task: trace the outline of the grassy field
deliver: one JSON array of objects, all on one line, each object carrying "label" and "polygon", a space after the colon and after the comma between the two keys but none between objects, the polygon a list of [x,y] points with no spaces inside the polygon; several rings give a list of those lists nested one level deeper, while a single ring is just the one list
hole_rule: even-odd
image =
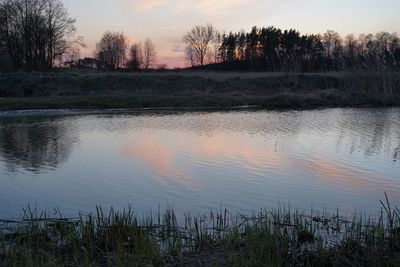
[{"label": "grassy field", "polygon": [[0,73],[0,110],[27,109],[67,108],[91,109],[96,108],[196,108],[200,107],[223,108],[241,106],[254,106],[269,109],[286,108],[346,107],[369,106],[400,106],[400,73],[336,73],[314,74],[278,73],[236,73],[200,72],[193,71],[181,72],[168,71],[157,73],[88,73],[66,72],[44,73]]},{"label": "grassy field", "polygon": [[178,219],[173,210],[169,210],[145,217],[138,216],[130,209],[119,212],[112,210],[106,213],[98,207],[95,214],[82,215],[74,219],[64,219],[58,211],[55,217],[45,213],[40,213],[27,207],[23,220],[0,222],[0,266],[400,266],[400,209],[391,207],[387,198],[382,204],[382,215],[374,219],[356,216],[350,221],[343,219],[337,214],[311,214],[307,215],[288,209],[280,209],[273,211],[262,211],[246,215],[238,213],[232,214],[225,210],[201,216],[186,215]]}]

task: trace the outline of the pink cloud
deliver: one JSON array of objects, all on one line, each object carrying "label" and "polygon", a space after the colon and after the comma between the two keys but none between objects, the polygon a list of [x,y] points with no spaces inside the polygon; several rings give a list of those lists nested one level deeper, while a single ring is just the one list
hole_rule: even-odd
[{"label": "pink cloud", "polygon": [[248,4],[255,0],[206,0],[196,1],[182,0],[176,5],[176,9],[179,11],[190,9],[195,10],[201,14],[207,16],[209,16],[225,14],[230,8]]},{"label": "pink cloud", "polygon": [[143,0],[141,4],[140,3],[140,8],[143,9],[151,9],[151,8],[165,4],[168,1],[166,0]]},{"label": "pink cloud", "polygon": [[135,6],[142,10],[146,10],[151,9],[155,7],[163,5],[168,6],[175,10],[179,12],[187,10],[192,10],[206,16],[210,16],[223,14],[227,12],[230,8],[247,4],[248,4],[257,0],[116,0],[121,3],[125,6]]},{"label": "pink cloud", "polygon": [[151,9],[158,6],[166,4],[167,0],[116,0],[121,4],[122,4],[124,9],[126,8],[130,8],[135,7],[139,9],[140,10],[144,10]]}]

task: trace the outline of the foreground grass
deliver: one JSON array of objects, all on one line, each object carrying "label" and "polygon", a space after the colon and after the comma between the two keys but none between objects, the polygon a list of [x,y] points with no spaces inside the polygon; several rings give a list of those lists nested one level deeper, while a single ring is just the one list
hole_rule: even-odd
[{"label": "foreground grass", "polygon": [[282,108],[348,107],[363,106],[400,106],[400,73],[328,73],[312,74],[290,73],[229,73],[207,72],[170,72],[161,73],[78,73],[70,72],[48,73],[0,73],[0,110],[28,109],[67,108],[78,108],[82,109],[101,108],[192,108],[202,107],[221,108],[239,106],[254,106],[273,109]]},{"label": "foreground grass", "polygon": [[0,236],[0,266],[7,266],[400,266],[400,209],[392,208],[387,200],[382,205],[382,215],[375,220],[357,216],[351,221],[342,220],[339,215],[317,214],[306,216],[296,211],[285,210],[263,211],[251,215],[229,214],[226,210],[204,216],[185,216],[181,219],[177,219],[173,210],[168,210],[155,216],[139,217],[130,209],[119,212],[112,210],[105,214],[101,208],[97,208],[96,213],[74,219],[52,218],[29,208],[25,210],[25,215],[22,221],[2,221]]}]

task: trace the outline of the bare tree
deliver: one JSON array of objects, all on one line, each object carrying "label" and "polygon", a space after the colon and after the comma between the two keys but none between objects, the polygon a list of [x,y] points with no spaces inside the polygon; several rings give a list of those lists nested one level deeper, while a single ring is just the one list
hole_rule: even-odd
[{"label": "bare tree", "polygon": [[70,18],[68,12],[64,7],[61,0],[2,0],[0,3],[0,39],[8,55],[12,60],[14,68],[18,69],[23,68],[27,70],[40,69],[51,69],[57,60],[61,58],[75,41],[73,37],[76,31],[75,25],[75,19]]},{"label": "bare tree", "polygon": [[57,57],[61,58],[68,51],[70,47],[78,43],[80,43],[75,40],[69,40],[63,37],[68,37],[77,31],[74,25],[76,19],[71,19],[68,14],[62,3],[58,0],[46,0],[47,12],[48,35],[47,37],[49,42],[48,51],[48,65],[51,69],[51,67]]},{"label": "bare tree", "polygon": [[326,56],[327,58],[331,58],[338,43],[338,39],[340,39],[340,34],[332,30],[328,30],[323,36],[323,42],[326,52]]},{"label": "bare tree", "polygon": [[196,62],[198,62],[202,66],[204,66],[204,60],[206,56],[209,49],[210,44],[213,42],[216,37],[216,31],[212,25],[209,24],[204,26],[198,25],[192,28],[184,37],[184,41],[187,47],[186,51],[191,54],[194,58]]},{"label": "bare tree", "polygon": [[194,67],[196,66],[196,62],[195,62],[193,49],[190,47],[186,47],[185,49],[185,53],[186,59],[190,67]]},{"label": "bare tree", "polygon": [[132,70],[136,71],[142,69],[143,65],[143,53],[141,41],[132,45],[129,51],[129,56],[130,58],[128,63],[128,67]]},{"label": "bare tree", "polygon": [[220,49],[222,42],[222,35],[217,31],[215,31],[215,35],[213,40],[210,44],[210,49],[208,49],[207,54],[208,62],[211,63],[218,63],[220,59]]},{"label": "bare tree", "polygon": [[343,48],[342,44],[342,40],[339,33],[336,32],[332,30],[328,30],[323,36],[322,44],[324,45],[325,51],[326,61],[326,65],[327,69],[332,70],[337,70],[335,71],[341,70],[343,66],[342,61]]},{"label": "bare tree", "polygon": [[344,48],[346,63],[349,69],[351,69],[355,67],[355,62],[357,51],[357,49],[358,45],[357,40],[354,35],[355,34],[350,34],[345,37],[345,44]]},{"label": "bare tree", "polygon": [[303,35],[293,29],[283,31],[279,28],[271,27],[264,28],[253,27],[250,32],[240,31],[236,33],[230,32],[219,36],[211,26],[196,26],[184,36],[185,46],[185,54],[188,65],[193,67],[213,63],[223,63],[206,67],[209,69],[243,70],[290,71],[325,71],[362,70],[400,70],[400,40],[396,33],[381,32],[376,34],[361,35],[357,39],[351,34],[343,38],[336,32],[331,30],[323,34]]},{"label": "bare tree", "polygon": [[383,54],[388,53],[389,50],[392,42],[393,35],[387,32],[378,32],[375,36],[375,45],[378,50],[379,48],[379,52]]},{"label": "bare tree", "polygon": [[123,33],[113,32],[108,32],[104,33],[100,41],[97,45],[96,57],[99,63],[98,67],[105,70],[112,71],[125,66],[127,45],[126,38]]},{"label": "bare tree", "polygon": [[367,34],[360,34],[358,40],[358,54],[362,55],[363,57],[368,51],[368,44],[371,43],[372,39],[373,39],[373,35],[371,34],[365,35]]},{"label": "bare tree", "polygon": [[347,56],[352,57],[354,57],[356,53],[357,43],[357,41],[354,35],[355,34],[350,34],[345,37],[345,42],[346,52]]},{"label": "bare tree", "polygon": [[147,70],[155,63],[157,54],[156,53],[155,47],[153,43],[150,39],[146,39],[143,45],[143,67],[146,71]]}]

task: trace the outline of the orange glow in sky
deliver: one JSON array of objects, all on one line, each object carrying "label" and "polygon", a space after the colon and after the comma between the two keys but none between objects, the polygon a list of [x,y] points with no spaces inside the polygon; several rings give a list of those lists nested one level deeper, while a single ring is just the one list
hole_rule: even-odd
[{"label": "orange glow in sky", "polygon": [[71,14],[77,21],[78,34],[84,37],[87,47],[82,52],[82,56],[92,56],[98,41],[103,33],[109,30],[122,32],[133,41],[143,40],[151,37],[158,51],[158,59],[157,64],[167,64],[169,68],[185,66],[184,47],[182,41],[183,36],[192,26],[200,24],[211,23],[220,31],[238,31],[242,29],[249,31],[252,26],[275,26],[283,29],[294,28],[303,33],[322,33],[329,29],[335,30],[343,34],[354,33],[375,33],[381,31],[400,32],[400,17],[397,12],[400,8],[400,0],[309,0],[305,1],[295,0],[83,0],[63,0],[64,4]]}]

